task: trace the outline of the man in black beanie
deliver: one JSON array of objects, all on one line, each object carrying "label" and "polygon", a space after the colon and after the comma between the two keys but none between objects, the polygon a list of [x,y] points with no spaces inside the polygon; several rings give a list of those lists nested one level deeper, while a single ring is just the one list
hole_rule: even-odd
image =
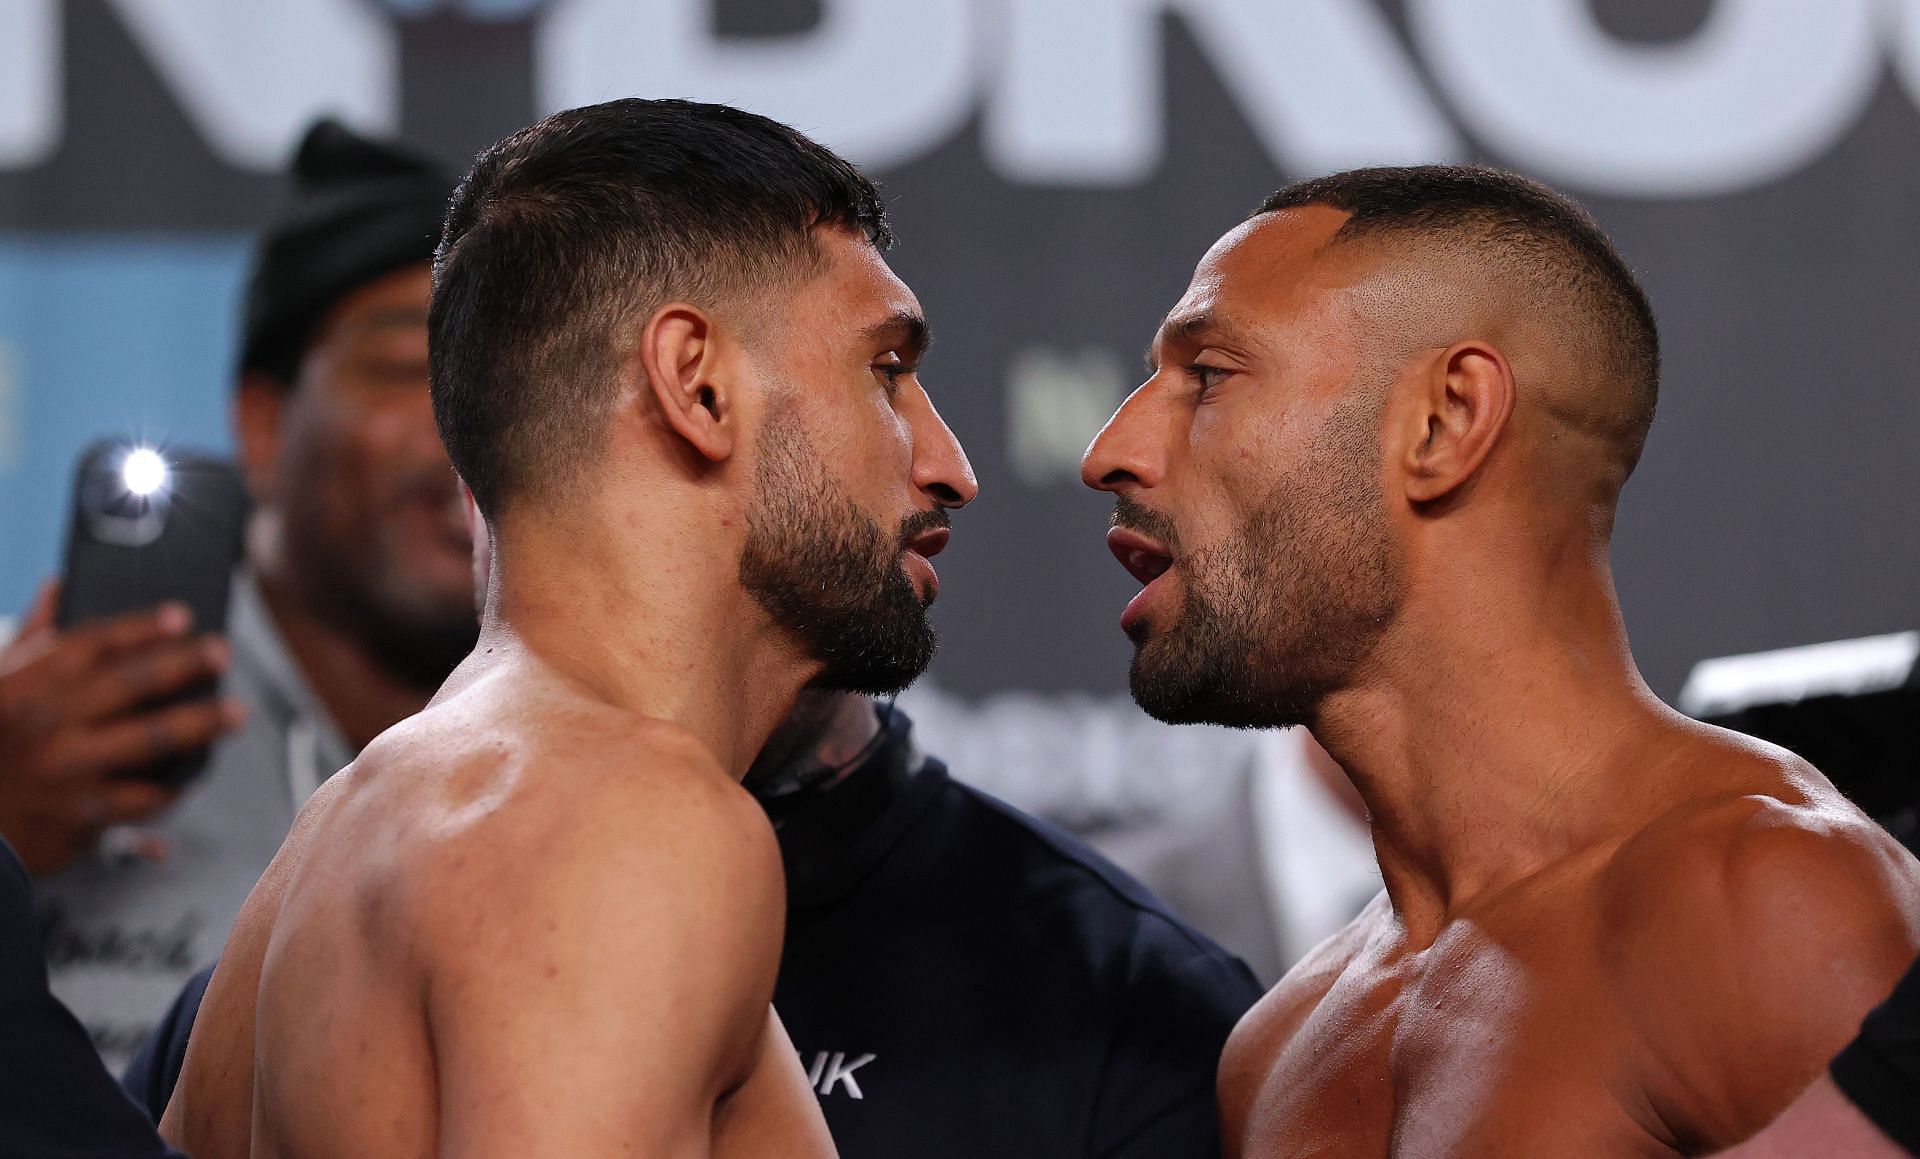
[{"label": "man in black beanie", "polygon": [[[221,694],[228,727],[245,722],[216,744],[208,771],[159,816],[140,842],[111,842],[140,852],[92,850],[36,883],[40,925],[55,992],[76,1011],[110,1066],[124,1064],[189,974],[216,957],[239,908],[309,794],[379,732],[419,709],[476,638],[469,572],[470,538],[457,484],[436,430],[428,394],[426,324],[432,255],[452,181],[430,162],[327,121],[309,131],[294,161],[290,196],[260,240],[248,289],[234,409],[236,443],[255,506],[224,645],[204,641],[202,657],[225,668]],[[150,694],[184,686],[206,671],[137,655],[31,666],[39,685],[13,691],[13,702],[41,704],[33,729],[14,727],[0,711],[0,752],[15,757],[84,729],[97,732],[140,717],[133,709],[110,721],[80,718],[60,680],[148,680]],[[29,644],[45,655],[80,646],[46,628]]]}]

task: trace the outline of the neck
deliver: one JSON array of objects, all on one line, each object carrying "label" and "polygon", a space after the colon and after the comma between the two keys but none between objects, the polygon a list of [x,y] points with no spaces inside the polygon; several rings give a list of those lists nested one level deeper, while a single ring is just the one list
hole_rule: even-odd
[{"label": "neck", "polygon": [[[598,534],[574,520],[525,519],[495,536],[492,574],[478,649],[524,651],[596,699],[631,713],[677,726],[696,737],[731,775],[739,779],[818,667],[740,585],[735,553],[713,550],[711,531],[652,528],[611,543],[603,528],[636,525],[600,518]],[[634,544],[702,543],[706,555],[676,560]]]},{"label": "neck", "polygon": [[302,600],[297,587],[269,568],[257,570],[256,577],[262,599],[299,672],[343,736],[357,752],[391,726],[425,708],[435,689],[422,687],[387,670],[360,638],[341,629],[338,623],[316,613]]},{"label": "neck", "polygon": [[[1676,718],[1647,689],[1632,662],[1603,558],[1555,570],[1533,583],[1496,583],[1486,575],[1423,583],[1354,683],[1319,705],[1312,732],[1347,771],[1365,802],[1388,895],[1411,932],[1431,934],[1475,900],[1577,853],[1627,836],[1680,788],[1659,783],[1658,762],[1636,759],[1635,753],[1655,752]],[[1486,591],[1507,593],[1490,604]]]}]

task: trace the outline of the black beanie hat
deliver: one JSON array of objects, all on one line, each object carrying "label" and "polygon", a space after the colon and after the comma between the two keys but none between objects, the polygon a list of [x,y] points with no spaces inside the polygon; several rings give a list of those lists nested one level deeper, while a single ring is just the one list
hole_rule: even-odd
[{"label": "black beanie hat", "polygon": [[293,163],[291,195],[258,241],[248,287],[240,370],[262,372],[291,384],[316,326],[328,311],[349,292],[392,271],[433,257],[453,183],[433,162],[393,145],[361,137],[334,120],[322,119],[306,133]]}]

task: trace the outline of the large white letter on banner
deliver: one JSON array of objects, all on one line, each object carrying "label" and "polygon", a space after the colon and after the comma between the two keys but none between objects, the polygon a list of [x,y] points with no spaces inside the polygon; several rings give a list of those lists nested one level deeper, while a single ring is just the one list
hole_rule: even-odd
[{"label": "large white letter on banner", "polygon": [[398,122],[398,38],[387,17],[365,0],[111,0],[114,6],[215,152],[233,164],[258,169],[280,169],[308,121],[327,112],[366,129],[391,133]]},{"label": "large white letter on banner", "polygon": [[1015,180],[1069,184],[1122,184],[1140,180],[1157,166],[1164,152],[1161,20],[1169,10],[1183,15],[1277,164],[1290,173],[1308,174],[1372,163],[1445,160],[1461,153],[1460,141],[1428,95],[1375,5],[1342,0],[1008,0],[1007,45],[987,109],[986,149],[996,168]]},{"label": "large white letter on banner", "polygon": [[1890,11],[1891,54],[1897,74],[1904,85],[1911,100],[1920,102],[1920,0],[1887,0]]},{"label": "large white letter on banner", "polygon": [[0,168],[29,168],[47,156],[57,145],[61,130],[60,84],[61,38],[59,34],[59,7],[54,0],[0,0]]},{"label": "large white letter on banner", "polygon": [[546,112],[622,97],[679,97],[732,104],[782,120],[868,166],[902,163],[940,144],[965,120],[975,97],[975,42],[970,0],[824,0],[820,28],[769,43],[729,42],[712,35],[708,0],[566,0],[551,11],[538,29],[535,56],[537,98]]},{"label": "large white letter on banner", "polygon": [[1709,195],[1746,188],[1789,173],[1829,147],[1859,115],[1880,77],[1877,0],[1717,0],[1699,33],[1676,44],[1628,45],[1608,35],[1593,15],[1589,0],[1408,0],[1408,14],[1421,51],[1470,129],[1508,163],[1597,192],[1634,196]]}]

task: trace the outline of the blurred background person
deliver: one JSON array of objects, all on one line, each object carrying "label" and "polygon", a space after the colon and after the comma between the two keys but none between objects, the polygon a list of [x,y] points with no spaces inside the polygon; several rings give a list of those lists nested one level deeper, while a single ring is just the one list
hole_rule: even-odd
[{"label": "blurred background person", "polygon": [[[0,777],[0,794],[69,799],[17,817],[19,840],[36,849],[58,842],[39,862],[38,914],[54,991],[76,1011],[110,1066],[123,1065],[186,978],[217,955],[236,913],[308,795],[380,731],[419,709],[475,639],[465,510],[434,424],[427,392],[426,320],[431,258],[451,181],[426,160],[323,121],[304,138],[293,165],[293,193],[260,240],[249,284],[233,416],[235,444],[255,504],[224,642],[192,637],[176,609],[58,636],[37,614],[0,682],[0,750],[36,776]],[[169,805],[147,786],[112,780],[166,747],[183,747],[239,723],[246,724],[217,744],[208,769]],[[223,667],[222,704],[194,709],[217,720],[175,729],[140,705]],[[102,825],[152,814],[138,838],[113,840],[59,868]],[[50,842],[35,818],[70,817]]]}]

